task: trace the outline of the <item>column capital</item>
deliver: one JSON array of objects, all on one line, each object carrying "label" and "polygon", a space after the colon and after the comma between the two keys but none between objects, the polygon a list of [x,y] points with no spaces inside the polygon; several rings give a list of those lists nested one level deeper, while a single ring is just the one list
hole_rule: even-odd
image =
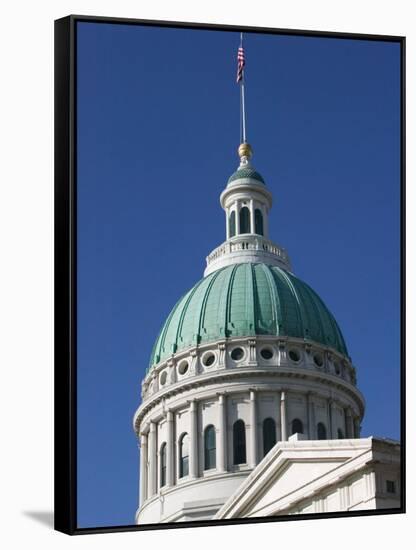
[{"label": "column capital", "polygon": [[187,400],[187,402],[189,406],[191,411],[192,411],[196,410],[196,406],[198,401],[196,401],[198,400],[194,398],[192,399]]}]

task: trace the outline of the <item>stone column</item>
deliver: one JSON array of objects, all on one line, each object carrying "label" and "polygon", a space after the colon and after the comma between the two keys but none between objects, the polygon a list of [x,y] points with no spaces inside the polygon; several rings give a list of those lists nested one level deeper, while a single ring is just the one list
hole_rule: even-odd
[{"label": "stone column", "polygon": [[226,208],[225,212],[226,218],[226,239],[228,240],[230,237],[230,229],[229,227],[230,223],[229,219],[230,215],[230,211],[229,208]]},{"label": "stone column", "polygon": [[269,234],[268,219],[267,207],[263,206],[262,208],[263,220],[263,229],[264,237],[268,239],[269,238]]},{"label": "stone column", "polygon": [[174,484],[174,425],[173,412],[168,410],[167,415],[167,431],[166,454],[166,486],[168,487]]},{"label": "stone column", "polygon": [[336,406],[335,402],[332,398],[330,401],[330,410],[329,408],[330,416],[330,428],[332,436],[332,440],[338,438],[338,434],[337,432],[335,420],[336,416]]},{"label": "stone column", "polygon": [[316,428],[315,409],[315,405],[313,399],[313,393],[309,391],[307,395],[308,399],[308,412],[309,416],[308,420],[309,424],[309,437],[312,441],[316,439]]},{"label": "stone column", "polygon": [[333,400],[329,399],[327,401],[327,408],[328,428],[328,439],[332,439],[334,438],[332,422],[332,401]]},{"label": "stone column", "polygon": [[154,421],[150,421],[149,444],[149,459],[148,457],[149,464],[149,480],[148,495],[149,497],[153,496],[156,492],[157,484],[157,460],[156,447],[157,443],[156,438],[156,424]]},{"label": "stone column", "polygon": [[281,392],[280,399],[280,405],[281,427],[281,440],[286,442],[287,438],[287,429],[286,408],[286,393],[283,389]]},{"label": "stone column", "polygon": [[219,435],[217,445],[217,468],[219,472],[227,471],[228,467],[227,466],[227,412],[226,408],[227,404],[226,396],[223,394],[218,394],[219,402],[218,404],[219,408]]},{"label": "stone column", "polygon": [[147,474],[148,476],[147,467],[147,434],[141,432],[140,437],[140,506],[144,506],[143,505],[147,497]]},{"label": "stone column", "polygon": [[308,437],[309,439],[313,439],[312,435],[311,416],[312,416],[311,411],[311,401],[310,392],[306,392],[306,401],[307,423]]},{"label": "stone column", "polygon": [[194,478],[198,477],[199,468],[198,467],[198,425],[197,404],[196,400],[190,400],[190,445],[189,468],[189,475]]},{"label": "stone column", "polygon": [[359,417],[354,417],[353,422],[354,438],[360,438],[360,421]]},{"label": "stone column", "polygon": [[347,438],[354,438],[354,429],[352,416],[351,409],[347,408],[345,412],[346,418],[346,425],[347,435],[346,433]]},{"label": "stone column", "polygon": [[251,453],[250,451],[251,461],[251,467],[255,467],[258,461],[257,444],[257,416],[256,393],[253,389],[250,392],[250,422],[251,426],[250,443]]},{"label": "stone column", "polygon": [[254,203],[253,199],[250,199],[250,230],[251,228],[250,233],[253,234],[255,233],[255,222],[254,207]]}]

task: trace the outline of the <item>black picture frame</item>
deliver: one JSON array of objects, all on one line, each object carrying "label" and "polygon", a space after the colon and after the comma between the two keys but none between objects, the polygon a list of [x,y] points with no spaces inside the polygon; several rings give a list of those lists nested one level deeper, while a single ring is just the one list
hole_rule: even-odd
[{"label": "black picture frame", "polygon": [[[80,534],[144,530],[232,524],[303,520],[316,518],[347,517],[393,513],[404,513],[406,509],[405,475],[406,471],[406,441],[405,394],[406,384],[405,361],[405,246],[406,242],[405,221],[405,37],[332,32],[203,24],[75,15],[71,15],[55,21],[55,372],[54,386],[55,394],[55,529],[71,535]],[[76,81],[77,74],[76,61],[77,35],[76,27],[78,22],[92,22],[106,24],[132,25],[215,30],[339,38],[346,38],[354,40],[381,40],[399,43],[401,50],[401,96],[400,107],[401,129],[400,143],[401,151],[401,186],[400,190],[401,232],[401,289],[401,462],[402,466],[401,487],[401,507],[397,509],[296,515],[267,518],[143,525],[117,526],[90,528],[77,528],[76,488],[77,484],[77,407],[77,367],[76,363],[77,289],[76,273],[77,269],[77,183],[76,179],[77,155],[76,122],[77,118]]]}]

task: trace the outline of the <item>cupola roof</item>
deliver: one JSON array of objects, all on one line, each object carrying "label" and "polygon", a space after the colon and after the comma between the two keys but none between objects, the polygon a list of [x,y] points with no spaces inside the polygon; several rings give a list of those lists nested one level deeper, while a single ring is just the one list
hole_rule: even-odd
[{"label": "cupola roof", "polygon": [[265,182],[262,176],[250,165],[246,164],[241,166],[232,174],[228,180],[228,184],[240,179],[247,178],[253,179],[262,184],[265,185]]}]

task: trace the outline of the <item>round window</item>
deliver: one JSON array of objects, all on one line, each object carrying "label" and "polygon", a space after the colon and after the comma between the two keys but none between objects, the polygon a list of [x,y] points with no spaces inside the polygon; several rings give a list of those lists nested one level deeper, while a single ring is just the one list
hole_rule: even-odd
[{"label": "round window", "polygon": [[238,347],[235,347],[231,352],[231,358],[235,361],[240,361],[244,356],[244,352],[242,348]]},{"label": "round window", "polygon": [[161,373],[160,380],[161,385],[164,385],[166,383],[167,379],[167,372],[165,371]]},{"label": "round window", "polygon": [[273,355],[273,351],[269,348],[263,348],[260,353],[263,359],[268,360],[272,359]]},{"label": "round window", "polygon": [[215,355],[211,352],[209,353],[208,353],[204,356],[202,361],[204,365],[205,366],[209,367],[210,366],[214,363],[215,359]]},{"label": "round window", "polygon": [[185,360],[181,362],[178,367],[178,371],[180,375],[184,375],[188,370],[189,366],[188,362]]},{"label": "round window", "polygon": [[313,358],[315,363],[318,367],[322,367],[323,365],[323,359],[322,355],[317,353],[318,354],[315,354]]},{"label": "round window", "polygon": [[291,349],[289,352],[289,357],[292,361],[297,363],[298,362],[300,361],[300,354],[298,350],[296,349]]}]

